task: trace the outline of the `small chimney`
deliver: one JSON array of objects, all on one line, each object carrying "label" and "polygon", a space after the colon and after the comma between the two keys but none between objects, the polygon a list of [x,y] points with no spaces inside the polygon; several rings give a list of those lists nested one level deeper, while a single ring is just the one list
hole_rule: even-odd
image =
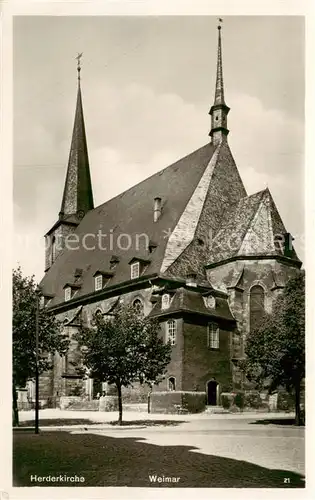
[{"label": "small chimney", "polygon": [[154,200],[154,222],[155,222],[160,218],[161,214],[161,198],[159,197],[155,197]]},{"label": "small chimney", "polygon": [[194,271],[190,271],[186,276],[186,285],[189,286],[196,287],[197,285],[197,275]]}]

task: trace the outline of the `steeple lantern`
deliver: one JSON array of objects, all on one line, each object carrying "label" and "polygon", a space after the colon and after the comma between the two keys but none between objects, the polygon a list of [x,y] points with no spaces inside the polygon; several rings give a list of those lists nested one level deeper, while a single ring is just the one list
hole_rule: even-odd
[{"label": "steeple lantern", "polygon": [[211,129],[209,134],[212,139],[212,143],[216,146],[223,140],[227,137],[229,131],[227,127],[227,116],[229,112],[230,108],[226,105],[224,95],[223,69],[222,64],[222,54],[221,31],[221,24],[218,27],[218,42],[217,65],[217,71],[215,91],[215,96],[214,103],[209,112],[211,116]]}]

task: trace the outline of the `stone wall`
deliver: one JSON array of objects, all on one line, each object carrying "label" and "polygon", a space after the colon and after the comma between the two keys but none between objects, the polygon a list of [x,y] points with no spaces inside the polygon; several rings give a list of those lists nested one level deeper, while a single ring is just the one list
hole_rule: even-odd
[{"label": "stone wall", "polygon": [[220,326],[220,340],[219,349],[212,349],[207,346],[207,323],[199,324],[195,324],[185,321],[184,326],[184,345],[183,372],[183,379],[182,390],[187,391],[206,391],[207,382],[213,378],[219,383],[220,389],[231,387],[232,381],[232,373],[230,357],[231,357],[231,332],[225,329]]},{"label": "stone wall", "polygon": [[206,396],[205,392],[174,391],[162,391],[158,392],[152,392],[150,400],[150,409],[151,413],[164,413],[169,414],[192,413],[198,413],[204,411],[206,403]]},{"label": "stone wall", "polygon": [[[176,383],[176,390],[178,391],[182,390],[183,360],[184,347],[183,332],[183,320],[180,318],[174,319],[176,320],[177,329],[176,332],[176,344],[172,347],[171,360],[167,368],[167,372],[164,379],[160,384],[154,386],[154,391],[163,391],[168,390],[168,377],[175,377]],[[161,323],[162,334],[166,342],[167,339],[166,327],[167,321]]]},{"label": "stone wall", "polygon": [[[71,339],[71,347],[66,357],[61,357],[57,354],[55,355],[54,366],[52,371],[41,376],[41,388],[40,393],[43,398],[49,395],[58,398],[66,396],[74,396],[78,394],[81,388],[82,395],[92,398],[87,392],[88,386],[85,379],[65,377],[61,376],[64,374],[76,374],[75,367],[80,365],[80,353],[77,347],[77,343],[73,339],[73,337],[80,327],[80,321],[86,325],[91,326],[93,317],[96,311],[100,309],[104,314],[116,304],[119,296],[99,301],[95,301],[82,307],[76,307],[71,310],[61,313],[56,317],[60,322],[64,323],[64,331]],[[134,300],[139,299],[143,302],[145,316],[152,310],[151,295],[151,287],[145,289],[129,292],[120,296],[121,300],[127,305],[133,303]],[[142,388],[139,384],[135,384],[135,390],[126,389],[125,393],[127,400],[135,402],[146,400],[147,388]],[[130,395],[134,392],[134,398]]]},{"label": "stone wall", "polygon": [[[76,227],[75,225],[66,224],[61,222],[60,225],[50,234],[45,236],[45,273],[49,269],[58,256],[62,251],[64,247],[65,238],[70,234],[71,234],[75,231]],[[57,247],[54,248],[53,240],[57,243]]]},{"label": "stone wall", "polygon": [[242,338],[242,344],[245,345],[245,340],[250,330],[250,324],[249,320],[250,314],[250,290],[255,285],[259,285],[263,287],[265,294],[265,309],[267,313],[271,313],[274,300],[276,299],[288,280],[299,272],[297,268],[278,261],[275,259],[255,259],[249,260],[229,262],[212,268],[207,269],[207,275],[208,281],[215,287],[229,293],[229,303],[231,310],[237,321],[237,326]]}]

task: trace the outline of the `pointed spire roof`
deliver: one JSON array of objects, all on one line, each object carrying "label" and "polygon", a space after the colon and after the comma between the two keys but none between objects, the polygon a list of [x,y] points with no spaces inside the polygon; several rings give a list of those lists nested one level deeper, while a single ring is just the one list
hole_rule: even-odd
[{"label": "pointed spire roof", "polygon": [[214,105],[223,104],[225,105],[224,94],[223,70],[222,67],[222,54],[221,31],[221,27],[219,24],[218,29],[218,41],[217,64],[217,74],[216,78],[215,95]]},{"label": "pointed spire roof", "polygon": [[221,26],[220,24],[218,27],[218,41],[217,64],[217,72],[216,77],[215,92],[214,103],[211,108],[209,113],[211,116],[211,129],[209,134],[212,138],[212,143],[216,146],[228,135],[229,131],[227,127],[227,116],[229,112],[230,108],[225,104],[223,74],[222,55]]},{"label": "pointed spire roof", "polygon": [[84,119],[82,101],[80,75],[81,67],[79,54],[78,59],[78,84],[76,108],[72,138],[65,184],[62,202],[59,217],[62,219],[71,215],[75,215],[80,219],[90,210],[94,208],[93,197],[90,173],[87,145]]}]

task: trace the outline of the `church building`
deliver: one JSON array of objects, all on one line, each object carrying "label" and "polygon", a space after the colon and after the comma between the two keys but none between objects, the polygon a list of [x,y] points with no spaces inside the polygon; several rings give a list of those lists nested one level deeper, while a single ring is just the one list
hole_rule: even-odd
[{"label": "church building", "polygon": [[[216,76],[214,100],[209,112],[211,124],[208,142],[186,156],[103,204],[94,207],[81,91],[80,66],[78,62],[78,90],[73,132],[66,177],[60,211],[53,226],[46,234],[45,276],[40,284],[46,308],[57,316],[70,338],[83,325],[93,325],[93,318],[98,314],[105,316],[113,313],[119,304],[132,304],[144,314],[159,319],[162,336],[172,344],[172,357],[164,380],[152,389],[153,411],[172,410],[178,405],[201,398],[209,405],[219,405],[221,393],[243,389],[245,384],[238,363],[244,356],[246,336],[264,313],[271,311],[273,302],[290,278],[300,271],[301,263],[292,245],[292,238],[285,228],[268,187],[254,194],[247,194],[229,146],[228,116],[230,109],[225,101],[222,60],[221,29],[219,25]],[[55,405],[75,398],[91,402],[104,388],[104,382],[83,376],[76,369],[81,356],[77,345],[73,340],[68,355],[62,358],[56,355],[53,370],[40,378],[40,398],[42,402],[53,401]],[[146,402],[149,387],[136,386],[123,392],[124,401]]]}]

